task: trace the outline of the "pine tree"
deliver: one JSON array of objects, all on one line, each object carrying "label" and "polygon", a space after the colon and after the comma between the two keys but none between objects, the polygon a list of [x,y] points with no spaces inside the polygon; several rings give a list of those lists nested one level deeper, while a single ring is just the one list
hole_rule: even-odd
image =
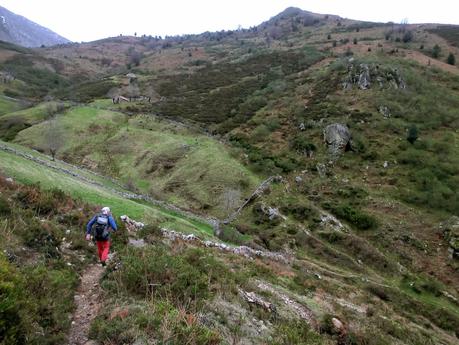
[{"label": "pine tree", "polygon": [[438,58],[440,54],[441,49],[438,45],[437,43],[433,48],[432,51],[432,57],[434,58]]}]

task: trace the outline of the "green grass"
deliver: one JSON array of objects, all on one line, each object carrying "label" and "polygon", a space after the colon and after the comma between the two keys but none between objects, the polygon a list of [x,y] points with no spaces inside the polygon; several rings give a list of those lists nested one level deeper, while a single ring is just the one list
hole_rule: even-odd
[{"label": "green grass", "polygon": [[44,102],[29,108],[7,113],[1,117],[0,126],[0,138],[9,141],[14,139],[17,133],[35,124],[39,124],[55,114],[63,112],[68,105],[67,103],[63,103],[51,101],[52,102]]},{"label": "green grass", "polygon": [[40,184],[41,187],[46,189],[59,188],[73,197],[78,198],[88,203],[101,206],[108,205],[112,208],[114,214],[119,215],[126,214],[135,219],[153,222],[163,223],[171,228],[186,232],[192,232],[206,236],[210,236],[212,231],[210,226],[193,221],[190,221],[172,212],[130,200],[125,199],[102,187],[98,187],[78,180],[68,175],[55,171],[23,158],[1,151],[0,156],[1,159],[0,168],[6,175],[11,176],[22,183],[29,184]]},{"label": "green grass", "polygon": [[0,96],[0,116],[13,112],[17,111],[21,109],[21,105],[17,100],[1,95]]},{"label": "green grass", "polygon": [[[91,106],[73,108],[57,119],[59,126],[65,138],[65,142],[57,155],[78,164],[85,159],[95,163],[99,171],[117,178],[124,183],[132,184],[143,193],[150,193],[157,197],[184,207],[211,212],[214,216],[225,217],[229,212],[221,195],[230,190],[237,190],[240,198],[249,194],[259,183],[259,178],[231,156],[230,150],[224,145],[211,138],[192,130],[180,127],[170,122],[147,116],[138,116],[130,118],[121,113],[98,108]],[[19,132],[14,142],[46,151],[46,140],[47,122],[43,122]]]}]

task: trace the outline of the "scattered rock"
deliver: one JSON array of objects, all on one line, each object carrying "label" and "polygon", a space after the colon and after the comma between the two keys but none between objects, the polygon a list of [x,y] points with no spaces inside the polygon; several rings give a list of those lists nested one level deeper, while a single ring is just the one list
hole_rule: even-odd
[{"label": "scattered rock", "polygon": [[141,248],[145,246],[146,244],[144,240],[145,239],[139,239],[129,238],[128,243],[130,245],[136,248]]},{"label": "scattered rock", "polygon": [[333,317],[331,321],[334,328],[334,333],[336,334],[340,334],[344,332],[345,330],[345,328],[342,322],[338,319],[334,317]]},{"label": "scattered rock", "polygon": [[264,282],[260,282],[256,285],[260,290],[269,292],[275,297],[282,301],[287,308],[292,312],[297,315],[297,317],[306,321],[310,325],[314,328],[318,327],[317,326],[317,322],[313,313],[308,307],[296,301],[285,293],[279,290],[272,285]]},{"label": "scattered rock", "polygon": [[449,250],[453,259],[459,259],[459,216],[453,216],[439,225],[440,229],[444,238],[447,242],[449,246]]},{"label": "scattered rock", "polygon": [[275,305],[270,302],[265,301],[264,299],[253,292],[247,292],[241,289],[237,289],[242,298],[248,302],[248,303],[255,304],[272,313],[276,313],[276,309]]},{"label": "scattered rock", "polygon": [[279,220],[281,219],[286,221],[286,217],[281,214],[277,208],[265,205],[264,203],[258,203],[256,207],[256,213],[260,213],[266,217],[271,221]]},{"label": "scattered rock", "polygon": [[166,229],[162,228],[161,231],[163,236],[168,239],[174,241],[178,239],[189,242],[196,242],[206,247],[210,247],[218,249],[224,251],[229,252],[249,258],[262,257],[271,259],[275,261],[281,262],[287,264],[291,262],[292,259],[281,253],[268,251],[258,250],[245,246],[238,246],[234,247],[222,243],[210,241],[204,241],[199,238],[193,234],[185,234],[171,230]]},{"label": "scattered rock", "polygon": [[391,114],[389,108],[387,106],[383,106],[381,105],[378,109],[379,113],[381,113],[382,114],[384,118],[390,118],[391,116]]},{"label": "scattered rock", "polygon": [[320,216],[320,226],[324,229],[326,230],[341,231],[345,230],[345,228],[341,222],[335,217],[332,215],[328,213],[323,212]]},{"label": "scattered rock", "polygon": [[126,215],[124,215],[120,216],[120,218],[123,223],[125,223],[126,227],[127,228],[129,232],[133,232],[137,231],[141,229],[145,226],[144,223],[138,222],[130,218]]},{"label": "scattered rock", "polygon": [[390,66],[383,66],[376,64],[368,64],[362,63],[358,64],[355,60],[349,60],[349,62],[346,74],[342,84],[344,89],[351,89],[355,86],[362,90],[366,90],[371,88],[376,84],[381,88],[406,89],[406,84],[398,69]]},{"label": "scattered rock", "polygon": [[369,89],[371,85],[371,81],[369,67],[367,64],[360,64],[360,70],[358,82],[358,87],[363,90]]},{"label": "scattered rock", "polygon": [[326,165],[322,163],[318,163],[316,166],[316,169],[318,173],[321,178],[325,178],[327,175],[327,169]]}]

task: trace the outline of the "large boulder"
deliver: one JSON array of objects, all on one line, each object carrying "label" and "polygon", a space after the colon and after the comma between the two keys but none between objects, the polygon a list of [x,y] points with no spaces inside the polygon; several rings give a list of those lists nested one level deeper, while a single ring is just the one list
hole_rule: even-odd
[{"label": "large boulder", "polygon": [[350,148],[351,134],[347,126],[343,124],[336,123],[329,125],[325,128],[323,132],[324,136],[324,140],[328,147],[331,154],[334,155],[338,155],[344,151]]},{"label": "large boulder", "polygon": [[440,229],[442,232],[444,238],[447,242],[449,246],[449,250],[453,259],[459,259],[459,217],[453,216],[440,224]]}]

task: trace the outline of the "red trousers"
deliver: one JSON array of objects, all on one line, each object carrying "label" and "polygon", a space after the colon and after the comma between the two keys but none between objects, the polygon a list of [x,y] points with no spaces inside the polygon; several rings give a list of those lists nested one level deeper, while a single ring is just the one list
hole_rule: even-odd
[{"label": "red trousers", "polygon": [[108,240],[106,241],[96,241],[97,246],[98,250],[98,255],[101,262],[105,262],[107,259],[110,247],[110,241]]}]

